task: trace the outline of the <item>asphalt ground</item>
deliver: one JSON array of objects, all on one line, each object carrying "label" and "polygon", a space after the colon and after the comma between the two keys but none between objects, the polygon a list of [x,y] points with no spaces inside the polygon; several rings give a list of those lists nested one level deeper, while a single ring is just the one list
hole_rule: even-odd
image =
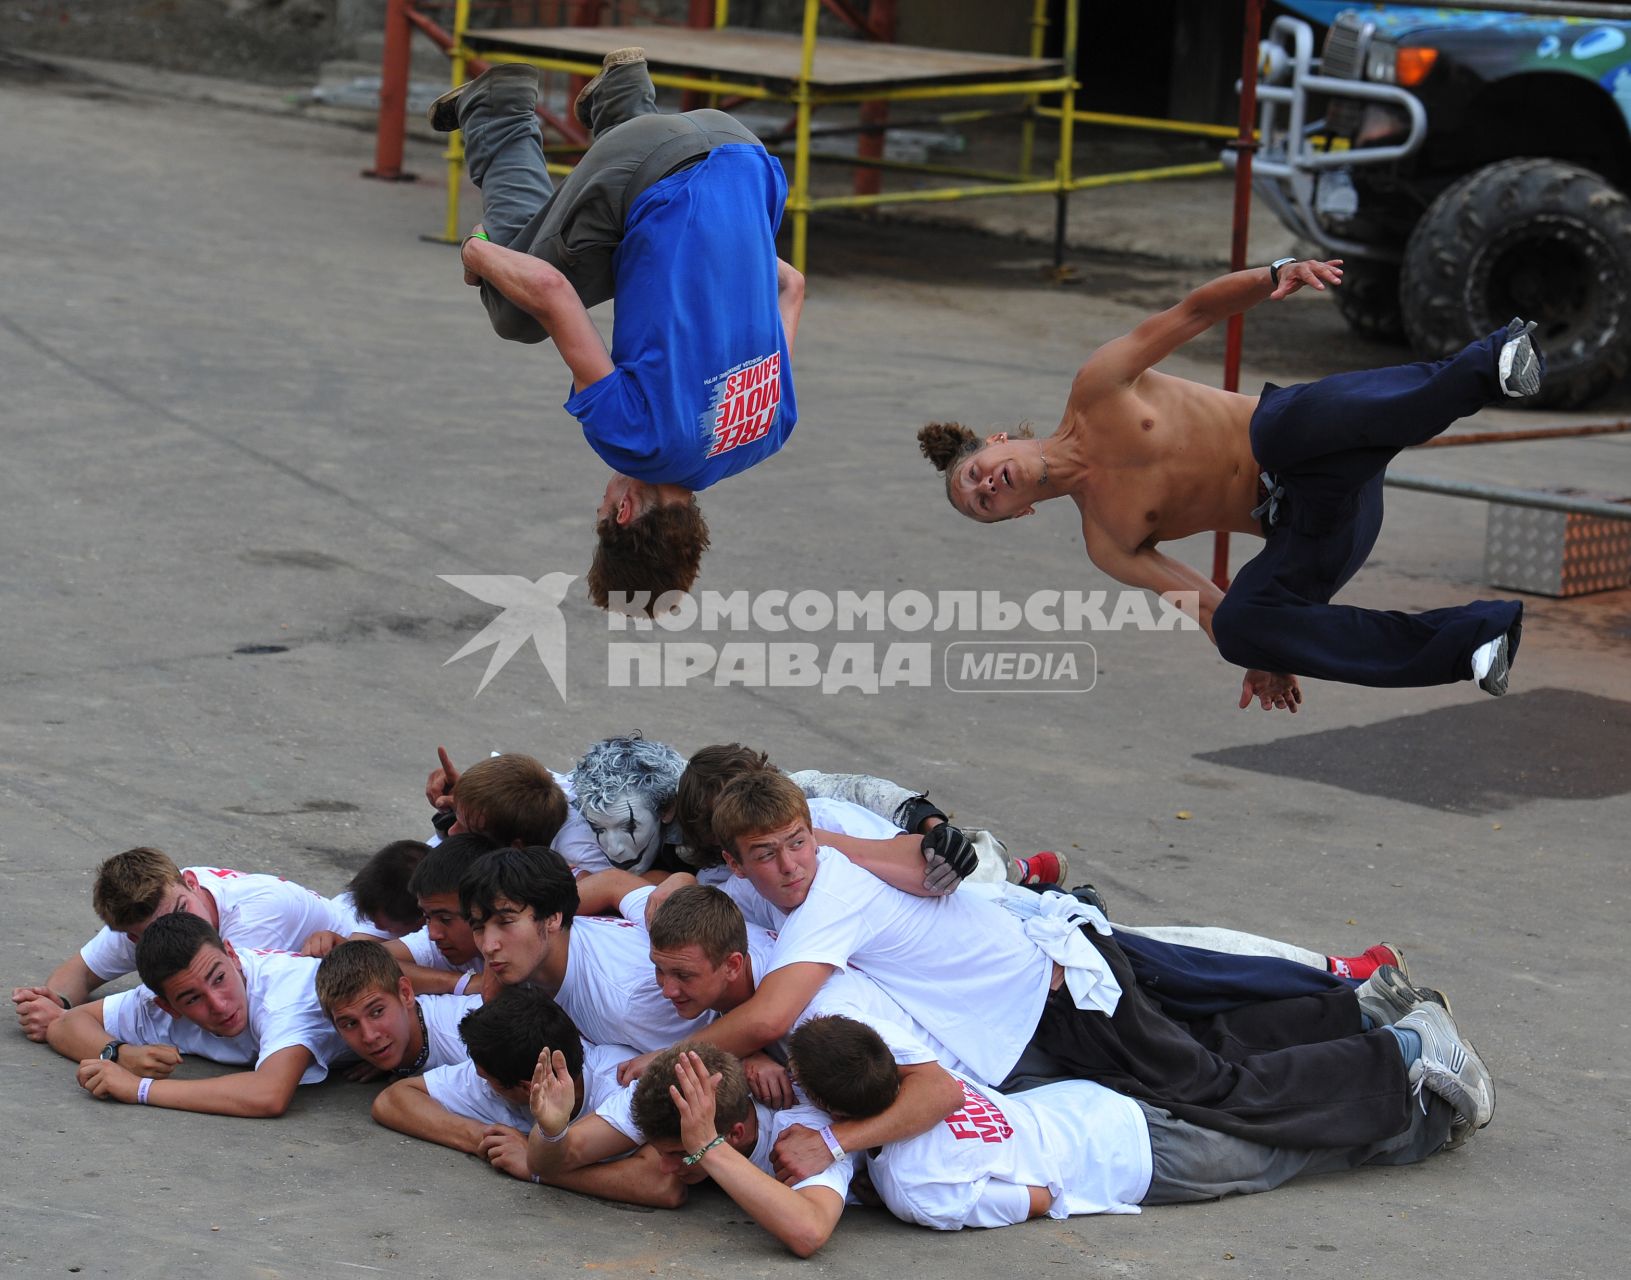
[{"label": "asphalt ground", "polygon": [[[92,869],[117,849],[155,843],[182,861],[278,872],[330,893],[380,843],[426,830],[421,785],[441,743],[462,763],[492,749],[526,750],[563,767],[593,739],[637,729],[688,750],[723,739],[762,745],[784,766],[867,770],[926,787],[963,823],[995,827],[1016,850],[1060,848],[1128,922],[1217,922],[1344,953],[1384,938],[1405,944],[1417,979],[1446,989],[1500,1088],[1496,1121],[1459,1152],[1410,1167],[1312,1179],[1265,1197],[944,1237],[855,1210],[816,1259],[799,1264],[711,1190],[678,1213],[635,1212],[513,1182],[460,1155],[400,1138],[368,1120],[369,1086],[306,1088],[281,1121],[237,1121],[95,1103],[51,1051],[4,1030],[3,1264],[18,1275],[710,1275],[1090,1274],[1111,1276],[1618,1275],[1626,1230],[1628,1009],[1619,972],[1631,779],[1631,591],[1565,601],[1532,597],[1512,695],[1497,702],[1465,686],[1387,693],[1312,682],[1296,719],[1234,708],[1238,679],[1196,634],[1095,632],[1096,682],[1088,693],[953,692],[937,667],[953,640],[1059,639],[1033,632],[614,633],[573,582],[565,597],[566,697],[527,645],[477,694],[489,651],[448,663],[499,612],[437,576],[582,574],[604,472],[561,407],[567,383],[553,355],[494,339],[448,248],[419,239],[441,225],[440,190],[360,181],[372,149],[356,132],[63,77],[0,75],[0,339],[6,464],[0,470],[0,853],[5,973],[36,982],[93,931]],[[1064,511],[989,530],[956,518],[911,437],[925,419],[1053,427],[1074,369],[1091,349],[1207,277],[1209,270],[1085,248],[1071,286],[1046,283],[1042,249],[969,231],[818,221],[797,355],[800,428],[780,456],[703,497],[716,540],[698,587],[724,593],[1105,590]],[[609,644],[770,642],[932,644],[932,687],[608,687]],[[1481,504],[1396,492],[1376,555],[1344,595],[1355,604],[1420,610],[1485,595]],[[1631,438],[1443,451],[1407,461],[1411,471],[1631,493]],[[1398,360],[1396,350],[1355,343],[1327,301],[1301,297],[1251,316],[1246,385]],[[1106,203],[1134,221],[1218,240],[1216,188]],[[1222,338],[1208,334],[1166,367],[1216,382]],[[1459,430],[1533,426],[1530,415],[1490,411]],[[1624,396],[1570,420],[1598,419],[1623,412]],[[437,151],[414,143],[415,168],[435,172]],[[1208,538],[1176,549],[1205,566]]]}]

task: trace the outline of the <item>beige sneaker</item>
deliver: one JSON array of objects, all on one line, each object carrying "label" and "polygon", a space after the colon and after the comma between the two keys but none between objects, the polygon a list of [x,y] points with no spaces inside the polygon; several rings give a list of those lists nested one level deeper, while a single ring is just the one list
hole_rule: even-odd
[{"label": "beige sneaker", "polygon": [[574,101],[572,114],[585,129],[592,129],[591,106],[592,95],[608,72],[619,66],[645,61],[645,50],[640,47],[627,47],[611,51],[603,57],[602,71],[590,79],[579,92]]},{"label": "beige sneaker", "polygon": [[432,128],[438,132],[451,133],[459,129],[458,106],[462,99],[478,85],[491,85],[497,82],[507,82],[519,85],[529,85],[535,97],[537,91],[538,77],[537,69],[527,64],[500,63],[490,67],[478,76],[442,94],[431,103],[427,111],[427,117]]}]

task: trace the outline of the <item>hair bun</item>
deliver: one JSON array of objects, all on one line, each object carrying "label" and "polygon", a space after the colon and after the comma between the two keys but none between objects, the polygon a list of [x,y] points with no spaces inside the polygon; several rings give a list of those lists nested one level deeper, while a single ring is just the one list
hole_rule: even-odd
[{"label": "hair bun", "polygon": [[978,442],[977,436],[968,428],[956,423],[931,423],[922,427],[917,434],[921,452],[942,474],[962,454]]}]

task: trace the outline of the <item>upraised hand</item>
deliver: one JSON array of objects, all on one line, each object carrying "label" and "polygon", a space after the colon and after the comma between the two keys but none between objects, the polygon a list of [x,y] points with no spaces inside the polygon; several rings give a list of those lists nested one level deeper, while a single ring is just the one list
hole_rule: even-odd
[{"label": "upraised hand", "polygon": [[444,747],[438,746],[439,766],[431,771],[427,778],[425,794],[428,803],[438,811],[451,810],[453,803],[453,791],[461,774],[454,765]]},{"label": "upraised hand", "polygon": [[554,1139],[564,1132],[570,1123],[576,1103],[576,1087],[568,1070],[564,1054],[545,1045],[539,1056],[529,1091],[529,1105],[535,1121],[544,1135]]},{"label": "upraised hand", "polygon": [[675,1061],[675,1082],[669,1090],[680,1117],[680,1136],[682,1144],[688,1152],[696,1152],[713,1141],[717,1134],[715,1118],[716,1089],[721,1077],[709,1074],[699,1055],[692,1051],[685,1051]]}]

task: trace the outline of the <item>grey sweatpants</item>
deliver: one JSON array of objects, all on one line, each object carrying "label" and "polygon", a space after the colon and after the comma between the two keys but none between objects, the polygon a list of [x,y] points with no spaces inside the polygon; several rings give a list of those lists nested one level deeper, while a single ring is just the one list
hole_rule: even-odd
[{"label": "grey sweatpants", "polygon": [[1425,1091],[1411,1105],[1411,1125],[1392,1138],[1360,1147],[1309,1150],[1267,1146],[1191,1124],[1143,1102],[1138,1103],[1146,1118],[1152,1152],[1153,1173],[1150,1188],[1141,1204],[1158,1205],[1215,1199],[1232,1194],[1251,1194],[1273,1189],[1295,1177],[1352,1169],[1364,1164],[1399,1165],[1417,1162],[1441,1148],[1448,1139],[1454,1110],[1441,1097]]},{"label": "grey sweatpants", "polygon": [[[728,143],[759,143],[755,136],[726,113],[708,109],[679,114],[660,114],[645,62],[625,64],[608,71],[592,97],[593,142],[581,161],[556,191],[548,174],[536,112],[536,89],[513,79],[473,88],[460,103],[459,115],[468,172],[482,194],[484,232],[493,243],[531,254],[555,266],[569,280],[587,308],[614,296],[613,254],[621,240],[630,207],[641,193],[664,177],[697,163],[715,147]],[[484,282],[480,291],[496,332],[509,340],[531,343],[543,342],[550,335],[536,319]]]}]

